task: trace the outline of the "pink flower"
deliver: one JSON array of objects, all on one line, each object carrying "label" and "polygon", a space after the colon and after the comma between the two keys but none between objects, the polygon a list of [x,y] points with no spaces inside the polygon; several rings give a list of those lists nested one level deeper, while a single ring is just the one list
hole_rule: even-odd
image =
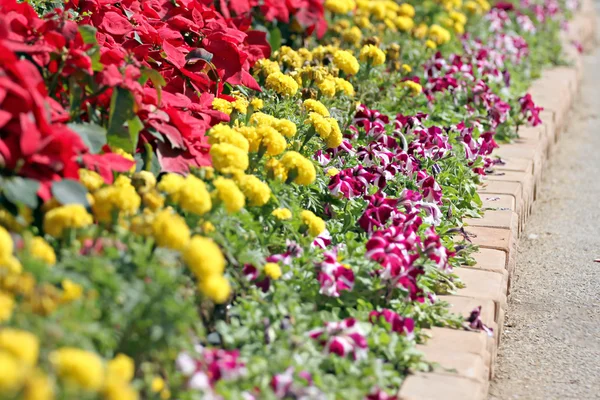
[{"label": "pink flower", "polygon": [[341,357],[350,356],[353,360],[357,360],[365,358],[368,347],[367,341],[362,330],[354,318],[348,318],[339,322],[326,322],[324,328],[317,328],[308,332],[309,337],[319,342],[327,353],[336,354]]},{"label": "pink flower", "polygon": [[324,260],[317,264],[318,273],[318,277],[317,277],[321,287],[319,293],[331,297],[339,297],[341,291],[350,291],[353,289],[355,277],[354,276],[354,272],[349,268],[340,263],[337,259],[337,252],[334,250],[324,252]]},{"label": "pink flower", "polygon": [[376,324],[383,320],[390,325],[392,331],[406,336],[411,340],[414,336],[414,331],[415,323],[413,319],[409,318],[405,318],[399,315],[393,311],[388,309],[384,309],[380,312],[376,311],[372,311],[369,315],[369,320],[372,324]]},{"label": "pink flower", "polygon": [[210,349],[198,345],[195,347],[196,353],[192,354],[185,352],[180,353],[176,360],[177,369],[188,378],[188,388],[205,391],[210,391],[217,381],[222,380],[232,380],[244,375],[246,371],[244,363],[239,360],[239,350]]}]

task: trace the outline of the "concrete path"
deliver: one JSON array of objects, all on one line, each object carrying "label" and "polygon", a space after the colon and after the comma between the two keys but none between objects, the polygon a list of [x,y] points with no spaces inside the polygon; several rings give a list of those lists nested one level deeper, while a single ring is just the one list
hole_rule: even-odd
[{"label": "concrete path", "polygon": [[600,399],[600,263],[595,263],[593,259],[600,259],[600,49],[596,49],[594,53],[585,57],[585,74],[581,92],[569,119],[569,126],[563,134],[546,170],[543,185],[519,245],[516,273],[513,280],[509,305],[498,361],[496,378],[490,389],[490,399],[582,399]]}]

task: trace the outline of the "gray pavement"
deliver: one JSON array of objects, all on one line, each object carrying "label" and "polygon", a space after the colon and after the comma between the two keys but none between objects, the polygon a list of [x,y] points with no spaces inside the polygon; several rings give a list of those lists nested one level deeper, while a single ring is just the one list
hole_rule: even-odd
[{"label": "gray pavement", "polygon": [[585,74],[581,91],[569,118],[569,125],[549,163],[538,199],[519,244],[517,263],[497,366],[496,378],[490,389],[490,399],[600,399],[600,263],[595,263],[593,259],[600,259],[600,48],[585,57]]}]

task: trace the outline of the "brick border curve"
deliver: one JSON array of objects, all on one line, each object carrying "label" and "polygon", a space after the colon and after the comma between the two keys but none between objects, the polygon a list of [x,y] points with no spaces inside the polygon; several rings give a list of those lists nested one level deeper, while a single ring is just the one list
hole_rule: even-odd
[{"label": "brick border curve", "polygon": [[477,306],[482,305],[482,321],[494,329],[494,336],[490,337],[482,332],[472,332],[435,327],[430,330],[431,337],[425,345],[418,345],[418,349],[424,353],[426,359],[438,364],[433,372],[413,374],[407,377],[400,389],[399,396],[400,400],[474,400],[487,399],[490,380],[494,378],[494,367],[503,327],[511,278],[516,264],[517,240],[532,209],[540,184],[544,166],[559,139],[567,121],[568,114],[580,87],[583,73],[583,55],[576,49],[576,44],[581,44],[587,51],[594,46],[596,29],[596,13],[593,0],[583,0],[581,8],[570,22],[568,31],[561,33],[564,54],[571,64],[544,70],[540,78],[533,83],[529,90],[536,104],[545,108],[542,114],[543,124],[534,128],[521,129],[515,143],[502,145],[495,152],[507,163],[496,168],[496,172],[486,177],[479,191],[485,208],[495,209],[486,211],[483,218],[465,220],[466,230],[481,250],[475,255],[476,265],[454,270],[467,286],[452,295],[439,297],[451,304],[451,310],[465,316]]}]

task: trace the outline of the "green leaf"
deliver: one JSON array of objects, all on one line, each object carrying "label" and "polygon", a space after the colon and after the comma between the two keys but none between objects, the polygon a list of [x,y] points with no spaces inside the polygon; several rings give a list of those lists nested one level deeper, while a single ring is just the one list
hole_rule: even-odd
[{"label": "green leaf", "polygon": [[159,106],[161,104],[162,92],[162,87],[166,85],[166,82],[163,76],[156,70],[147,68],[142,70],[142,78],[145,80],[150,79],[153,85],[157,92],[157,97]]},{"label": "green leaf", "polygon": [[89,148],[90,152],[96,154],[100,152],[102,148],[107,142],[107,132],[103,127],[96,124],[88,123],[71,123],[67,125],[71,130],[75,131],[82,139],[88,148]]},{"label": "green leaf", "polygon": [[[130,153],[134,153],[137,145],[139,129],[129,129],[130,120],[135,119],[134,106],[134,98],[132,93],[124,88],[115,88],[111,99],[107,139],[110,146],[118,147]],[[137,122],[134,121],[134,128]],[[123,126],[127,123],[128,127]]]},{"label": "green leaf", "polygon": [[278,50],[281,46],[282,37],[280,29],[277,27],[273,27],[269,32],[269,44],[271,45],[272,51],[274,51]]},{"label": "green leaf", "polygon": [[59,203],[64,205],[71,204],[80,204],[88,208],[90,205],[87,198],[88,190],[79,182],[72,179],[63,179],[63,180],[54,182],[51,189],[53,195]]},{"label": "green leaf", "polygon": [[80,26],[79,27],[79,32],[81,35],[82,39],[85,44],[97,44],[96,34],[98,30],[94,27],[90,25],[82,25]]},{"label": "green leaf", "polygon": [[37,193],[40,187],[40,183],[36,180],[18,177],[13,177],[3,181],[3,192],[5,197],[14,204],[23,204],[28,207],[34,209],[37,207],[39,199],[38,198]]}]

